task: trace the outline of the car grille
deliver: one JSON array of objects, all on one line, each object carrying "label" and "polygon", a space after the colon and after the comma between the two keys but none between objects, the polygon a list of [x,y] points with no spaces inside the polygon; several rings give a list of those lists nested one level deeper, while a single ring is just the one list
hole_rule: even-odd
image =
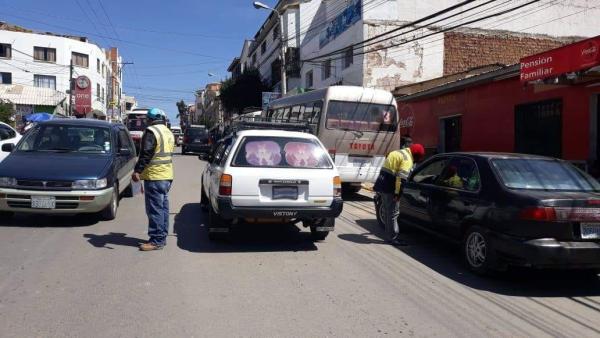
[{"label": "car grille", "polygon": [[[14,201],[8,200],[10,201],[7,201],[8,206],[12,208],[21,208],[30,209],[31,207],[31,202],[29,201]],[[58,200],[57,200],[55,209],[67,210],[68,209],[77,209],[79,205],[79,203],[73,202],[58,202]]]},{"label": "car grille", "polygon": [[53,181],[31,180],[17,180],[17,187],[20,188],[35,190],[71,190],[72,186],[72,182],[68,181]]}]

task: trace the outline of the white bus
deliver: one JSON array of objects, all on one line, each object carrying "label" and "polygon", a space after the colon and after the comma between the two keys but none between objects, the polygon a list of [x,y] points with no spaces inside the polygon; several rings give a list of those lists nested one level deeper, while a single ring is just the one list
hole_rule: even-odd
[{"label": "white bus", "polygon": [[351,86],[333,86],[327,88],[316,90],[303,94],[282,98],[271,102],[265,114],[266,120],[288,122],[308,122],[313,132],[329,150],[334,160],[345,188],[350,191],[359,191],[362,182],[374,182],[385,159],[386,154],[400,146],[400,137],[398,133],[398,117],[396,101],[390,92],[376,89]]},{"label": "white bus", "polygon": [[137,108],[130,111],[126,111],[124,114],[123,124],[127,127],[136,147],[138,153],[140,149],[142,135],[148,125],[147,117],[148,109],[146,108]]}]

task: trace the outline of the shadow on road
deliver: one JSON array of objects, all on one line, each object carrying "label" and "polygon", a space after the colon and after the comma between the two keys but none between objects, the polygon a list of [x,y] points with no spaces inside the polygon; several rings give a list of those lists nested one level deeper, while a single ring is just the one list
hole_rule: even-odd
[{"label": "shadow on road", "polygon": [[[428,233],[415,229],[410,228],[402,234],[402,239],[406,241],[408,245],[397,249],[440,274],[457,282],[472,288],[510,296],[531,297],[581,297],[600,296],[600,277],[587,272],[578,271],[540,270],[517,268],[488,277],[480,277],[470,272],[463,263],[459,247]],[[375,219],[362,219],[355,222],[367,232],[361,234],[339,234],[338,238],[360,244],[383,244],[384,230],[380,227]]]},{"label": "shadow on road", "polygon": [[88,234],[84,234],[83,237],[88,238],[88,242],[95,247],[99,248],[114,249],[114,247],[108,245],[112,244],[113,245],[125,246],[138,247],[142,243],[147,241],[137,238],[129,237],[124,233],[117,233],[111,232],[104,235]]},{"label": "shadow on road", "polygon": [[213,242],[208,239],[207,222],[207,215],[202,211],[199,203],[191,203],[183,206],[180,212],[175,218],[174,231],[177,236],[177,244],[179,248],[192,252],[266,252],[289,251],[307,251],[318,250],[311,240],[309,232],[302,232],[296,226],[276,224],[256,224],[240,225],[234,228],[227,241]]},{"label": "shadow on road", "polygon": [[53,227],[57,228],[64,227],[83,227],[95,225],[99,222],[98,219],[95,215],[85,215],[87,214],[68,216],[51,216],[45,215],[23,214],[19,214],[7,219],[0,219],[0,227]]},{"label": "shadow on road", "polygon": [[360,193],[344,193],[342,196],[343,200],[346,201],[352,202],[357,201],[355,202],[362,201],[371,201],[374,199],[373,198],[364,194],[359,192]]}]

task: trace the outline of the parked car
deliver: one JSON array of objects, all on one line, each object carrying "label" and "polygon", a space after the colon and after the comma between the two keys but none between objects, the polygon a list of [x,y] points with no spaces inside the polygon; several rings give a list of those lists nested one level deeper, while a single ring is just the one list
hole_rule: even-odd
[{"label": "parked car", "polygon": [[198,153],[207,153],[211,151],[211,146],[210,144],[207,130],[205,126],[193,125],[185,129],[184,134],[182,146],[181,150],[184,155],[189,152]]},{"label": "parked car", "polygon": [[[21,135],[13,128],[10,125],[0,122],[0,146],[5,145],[3,144],[11,143],[15,144],[21,139]],[[9,153],[0,152],[0,162],[2,162]]]},{"label": "parked car", "polygon": [[282,223],[293,223],[302,222],[305,227],[309,227],[313,240],[324,240],[330,231],[334,229],[335,218],[341,213],[343,205],[339,175],[327,151],[322,144],[315,136],[308,133],[277,130],[243,130],[227,136],[220,141],[211,155],[204,155],[200,158],[208,158],[208,163],[202,175],[201,205],[209,212],[209,238],[220,239],[229,232],[231,224],[245,222],[278,221]]},{"label": "parked car", "polygon": [[174,126],[170,128],[175,138],[175,142],[176,146],[180,146],[183,142],[183,134],[180,126]]},{"label": "parked car", "polygon": [[63,214],[96,213],[108,221],[116,217],[120,195],[131,193],[131,177],[135,164],[135,146],[126,128],[120,124],[111,124],[105,121],[81,119],[77,120],[60,119],[41,123],[29,131],[17,145],[10,143],[2,145],[2,152],[11,152],[0,165],[0,212],[9,217],[15,212],[28,213]]},{"label": "parked car", "polygon": [[[492,153],[453,153],[434,156],[414,170],[402,187],[400,203],[400,226],[414,226],[461,243],[465,262],[472,271],[482,274],[494,270],[514,266],[542,268],[600,269],[600,184],[590,176],[569,163],[558,159],[528,155]],[[376,206],[378,217],[381,211],[377,201]]]}]

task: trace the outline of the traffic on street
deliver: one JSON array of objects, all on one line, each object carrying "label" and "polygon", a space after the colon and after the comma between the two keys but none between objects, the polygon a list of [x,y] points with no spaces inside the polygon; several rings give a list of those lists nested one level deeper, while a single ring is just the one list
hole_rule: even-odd
[{"label": "traffic on street", "polygon": [[566,2],[543,0],[487,1],[323,0],[160,3],[73,0],[74,5],[24,0],[16,4],[0,2],[0,337],[433,337],[600,337],[600,25],[600,3],[584,0]]}]

